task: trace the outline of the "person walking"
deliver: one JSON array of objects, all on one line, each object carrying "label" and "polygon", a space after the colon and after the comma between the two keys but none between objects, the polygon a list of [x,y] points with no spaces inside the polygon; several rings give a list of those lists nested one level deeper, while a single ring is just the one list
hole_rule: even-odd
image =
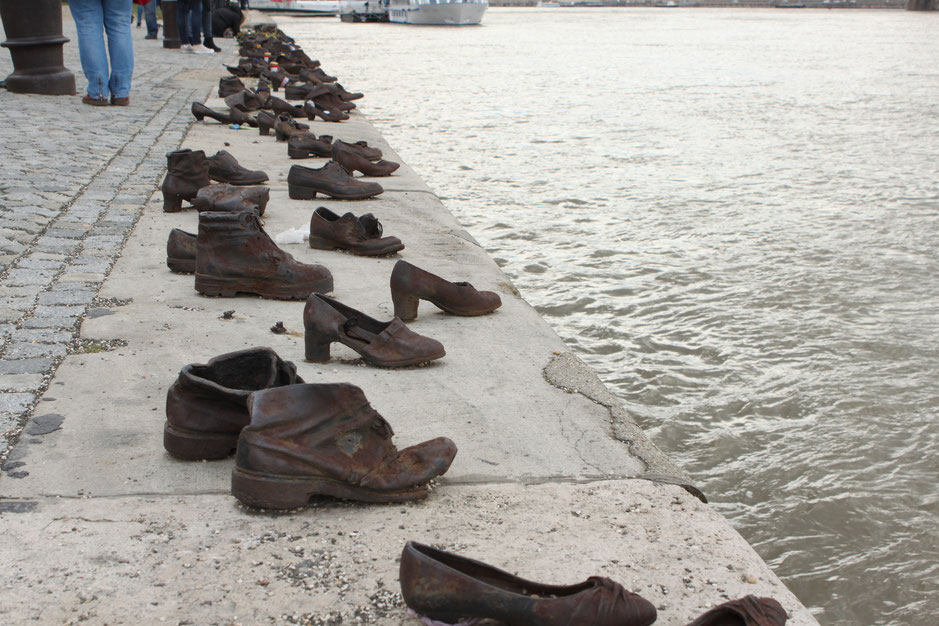
[{"label": "person walking", "polygon": [[190,52],[201,54],[212,54],[213,50],[202,45],[201,38],[202,10],[202,0],[177,0],[177,21],[182,48]]},{"label": "person walking", "polygon": [[[69,0],[69,8],[77,29],[80,61],[83,73],[88,82],[87,94],[81,99],[83,103],[95,106],[115,105],[128,106],[134,65],[133,46],[131,33],[132,15],[132,0]],[[107,48],[104,40],[105,32],[107,36]]]},{"label": "person walking", "polygon": [[137,28],[141,28],[141,14],[145,16],[147,31],[146,39],[152,40],[157,38],[158,30],[158,25],[156,12],[157,6],[157,0],[132,0],[138,6],[137,15]]}]

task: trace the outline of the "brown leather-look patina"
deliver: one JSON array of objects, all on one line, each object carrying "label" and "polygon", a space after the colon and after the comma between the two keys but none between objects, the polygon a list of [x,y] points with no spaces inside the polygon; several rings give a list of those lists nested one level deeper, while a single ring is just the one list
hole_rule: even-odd
[{"label": "brown leather-look patina", "polygon": [[182,201],[194,198],[200,189],[211,184],[207,159],[204,151],[200,150],[183,149],[167,153],[167,173],[161,185],[164,201],[163,208],[164,212],[179,212],[182,208]]},{"label": "brown leather-look patina", "polygon": [[195,279],[195,290],[207,296],[233,297],[239,293],[253,294],[268,298],[293,300],[307,298],[310,294],[327,292],[333,290],[333,278],[327,267],[299,263],[289,254],[278,248],[263,229],[256,211],[248,210],[236,213],[222,212],[203,212],[199,214]]},{"label": "brown leather-look patina", "polygon": [[246,87],[242,81],[237,76],[231,76],[227,77],[223,77],[219,79],[218,94],[218,98],[224,98],[244,90]]},{"label": "brown leather-look patina", "polygon": [[168,268],[175,273],[183,273],[190,274],[195,272],[196,252],[197,246],[196,242],[197,238],[195,234],[189,233],[177,228],[173,228],[169,234],[166,246],[167,259],[166,260]]},{"label": "brown leather-look patina", "polygon": [[302,107],[297,105],[292,105],[282,99],[272,96],[270,99],[270,107],[275,115],[287,115],[291,117],[305,117],[305,113]]},{"label": "brown leather-look patina", "polygon": [[444,346],[440,342],[413,332],[397,317],[388,322],[381,322],[333,299],[319,294],[313,294],[308,298],[303,315],[305,334],[305,357],[307,361],[324,362],[330,360],[330,345],[334,342],[339,342],[358,352],[368,364],[385,367],[397,367],[414,365],[442,358],[445,354]]},{"label": "brown leather-look patina", "polygon": [[195,198],[191,201],[198,211],[223,211],[236,212],[255,208],[260,216],[263,216],[270,197],[270,188],[263,186],[236,186],[226,183],[216,183],[200,189]]},{"label": "brown leather-look patina", "polygon": [[337,139],[332,143],[341,145],[345,149],[349,150],[371,161],[377,161],[381,159],[383,155],[382,151],[378,148],[373,147],[368,145],[366,141],[347,142]]},{"label": "brown leather-look patina", "polygon": [[318,207],[311,216],[309,244],[311,248],[325,250],[341,249],[360,256],[376,256],[393,254],[405,248],[399,238],[391,236],[384,237],[381,222],[370,213],[357,217],[350,212],[340,216],[325,207]]},{"label": "brown leather-look patina", "polygon": [[384,190],[379,183],[358,181],[353,178],[350,172],[338,163],[331,161],[319,168],[313,168],[297,165],[292,165],[288,173],[288,191],[290,199],[315,199],[318,193],[338,199],[360,200],[370,198],[381,194]]},{"label": "brown leather-look patina", "polygon": [[332,160],[338,163],[350,172],[358,171],[362,173],[366,176],[376,176],[378,177],[389,176],[401,166],[399,164],[391,161],[381,160],[374,162],[360,155],[359,151],[355,150],[345,142],[337,141],[333,143],[331,153]]},{"label": "brown leather-look patina", "polygon": [[292,135],[309,133],[309,125],[300,123],[295,120],[288,115],[281,114],[277,116],[273,127],[277,141],[287,141]]},{"label": "brown leather-look patina", "polygon": [[400,561],[399,578],[403,597],[408,607],[426,617],[448,623],[474,618],[490,619],[514,626],[647,626],[655,621],[657,614],[654,606],[639,595],[629,592],[619,584],[607,578],[591,577],[581,583],[568,586],[547,585],[523,579],[484,563],[414,542],[408,542],[404,547]]},{"label": "brown leather-look patina", "polygon": [[304,103],[303,108],[309,120],[314,121],[317,116],[328,122],[340,122],[349,119],[349,115],[339,109],[325,108],[321,106],[314,100],[308,100]]},{"label": "brown leather-look patina", "polygon": [[490,313],[501,306],[501,300],[497,293],[486,291],[478,291],[468,282],[451,282],[402,260],[397,262],[391,274],[390,285],[395,315],[406,321],[417,318],[419,300],[426,300],[448,313],[461,316],[476,316]]},{"label": "brown leather-look patina", "polygon": [[692,622],[687,626],[724,626],[728,625],[741,626],[783,626],[787,621],[788,617],[786,611],[779,602],[772,598],[748,595],[742,598],[724,603],[707,611]]},{"label": "brown leather-look patina", "polygon": [[248,397],[254,391],[304,382],[297,374],[295,364],[282,360],[271,348],[259,347],[218,355],[205,364],[192,364],[184,366],[167,393],[164,447],[174,457],[191,460],[224,458],[234,452],[241,429],[249,423]]},{"label": "brown leather-look patina", "polygon": [[428,494],[427,482],[448,471],[457,451],[456,445],[449,439],[441,437],[399,451],[391,441],[393,433],[391,426],[369,403],[361,389],[351,384],[299,384],[256,392],[247,400],[252,422],[241,431],[232,478],[232,494],[244,504],[260,508],[287,509],[306,505],[311,497],[321,495],[373,503],[405,502],[425,498]]},{"label": "brown leather-look patina", "polygon": [[253,127],[259,126],[257,120],[241,110],[234,108],[230,109],[227,113],[214,110],[198,102],[193,102],[191,106],[191,112],[198,121],[203,121],[207,117],[215,120],[223,124],[236,124],[240,126],[247,125]]},{"label": "brown leather-look patina", "polygon": [[256,91],[250,88],[247,88],[243,90],[227,96],[224,100],[226,107],[239,109],[244,112],[248,113],[256,111],[262,108],[265,103],[266,98],[261,98]]},{"label": "brown leather-look patina", "polygon": [[307,158],[314,156],[330,158],[332,154],[332,145],[333,137],[330,135],[322,135],[318,137],[310,132],[300,132],[290,136],[287,141],[288,145],[287,152],[289,158],[298,159]]},{"label": "brown leather-look patina", "polygon": [[234,156],[224,150],[220,150],[214,155],[207,158],[209,176],[212,180],[237,185],[256,185],[267,181],[269,177],[265,172],[258,170],[249,170],[241,165]]}]

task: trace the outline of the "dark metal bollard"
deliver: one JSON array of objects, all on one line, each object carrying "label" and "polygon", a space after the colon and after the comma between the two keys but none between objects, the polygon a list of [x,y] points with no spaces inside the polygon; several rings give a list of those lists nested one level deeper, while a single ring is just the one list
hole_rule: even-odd
[{"label": "dark metal bollard", "polygon": [[72,95],[76,93],[75,75],[64,66],[63,45],[70,40],[62,35],[62,0],[33,0],[26,2],[19,0],[0,0],[0,13],[7,39],[2,45],[10,50],[14,71],[3,82],[8,91],[49,95]]},{"label": "dark metal bollard", "polygon": [[163,47],[171,49],[179,49],[181,46],[177,21],[177,0],[163,0],[161,4],[163,17]]}]

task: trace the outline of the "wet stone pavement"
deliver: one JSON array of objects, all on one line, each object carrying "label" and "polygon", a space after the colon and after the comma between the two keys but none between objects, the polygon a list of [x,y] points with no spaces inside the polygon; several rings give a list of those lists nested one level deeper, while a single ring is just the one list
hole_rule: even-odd
[{"label": "wet stone pavement", "polygon": [[[179,146],[193,118],[187,109],[193,100],[204,101],[219,70],[233,55],[233,41],[218,41],[224,52],[214,55],[197,55],[162,48],[162,40],[143,40],[146,30],[134,28],[135,68],[130,107],[91,107],[80,103],[80,96],[40,96],[0,91],[4,122],[0,130],[0,399],[0,464],[30,418],[52,412],[33,407],[63,357],[70,352],[100,350],[102,346],[81,344],[76,340],[81,319],[86,316],[106,315],[116,303],[96,300],[98,291],[165,171],[165,153]],[[86,82],[81,72],[74,25],[65,11],[65,65],[75,73],[79,94],[84,93]],[[0,75],[5,76],[13,70],[8,52],[0,54]]]}]

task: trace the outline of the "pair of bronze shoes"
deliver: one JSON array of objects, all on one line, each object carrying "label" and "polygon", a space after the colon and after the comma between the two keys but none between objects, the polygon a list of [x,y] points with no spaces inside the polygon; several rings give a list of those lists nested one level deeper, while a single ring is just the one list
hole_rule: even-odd
[{"label": "pair of bronze shoes", "polygon": [[[581,583],[567,586],[547,585],[518,577],[484,563],[414,542],[407,542],[400,558],[399,580],[405,604],[419,615],[448,624],[465,623],[472,619],[490,619],[506,624],[532,626],[647,626],[657,619],[657,611],[650,602],[608,578],[592,577]],[[784,626],[788,618],[784,609],[775,599],[746,596],[715,607],[691,622],[688,626]]]},{"label": "pair of bronze shoes", "polygon": [[458,450],[451,440],[441,437],[399,451],[392,442],[393,431],[387,421],[371,407],[361,388],[348,384],[305,384],[292,362],[282,360],[271,348],[254,348],[217,356],[205,364],[186,365],[167,393],[164,447],[172,456],[186,460],[208,460],[225,458],[237,450],[232,477],[232,494],[244,504],[258,508],[290,509],[305,506],[312,497],[321,495],[367,502],[401,502],[422,499],[428,495],[427,483],[448,470]]},{"label": "pair of bronze shoes", "polygon": [[[381,151],[362,142],[350,143],[335,139],[328,150],[332,160],[318,169],[299,165],[292,165],[288,173],[288,190],[290,199],[315,199],[319,193],[337,199],[359,200],[374,197],[383,193],[384,189],[379,183],[362,181],[354,179],[354,172],[359,171],[368,176],[389,176],[399,168],[399,164],[381,159]],[[310,143],[300,144],[302,140],[292,137],[293,145],[288,142],[288,153],[292,156],[315,151],[324,156],[325,146]]]},{"label": "pair of bronze shoes", "polygon": [[196,197],[200,189],[209,186],[213,180],[234,185],[255,185],[268,181],[268,176],[265,172],[245,169],[228,151],[222,150],[209,158],[202,150],[183,149],[167,153],[167,173],[161,185],[164,200],[163,211],[168,212],[176,212],[181,210],[183,200],[190,200]]},{"label": "pair of bronze shoes", "polygon": [[395,316],[391,321],[382,322],[336,300],[319,294],[313,294],[307,300],[303,316],[305,335],[305,356],[307,361],[324,362],[330,360],[330,345],[338,341],[356,351],[369,364],[384,367],[403,367],[433,361],[446,355],[444,346],[438,341],[414,332],[404,322],[417,318],[418,301],[422,299],[428,300],[449,313],[465,316],[482,315],[493,311],[502,305],[498,294],[487,291],[478,291],[468,283],[453,283],[404,261],[397,261],[391,276],[392,297],[395,307]]}]

